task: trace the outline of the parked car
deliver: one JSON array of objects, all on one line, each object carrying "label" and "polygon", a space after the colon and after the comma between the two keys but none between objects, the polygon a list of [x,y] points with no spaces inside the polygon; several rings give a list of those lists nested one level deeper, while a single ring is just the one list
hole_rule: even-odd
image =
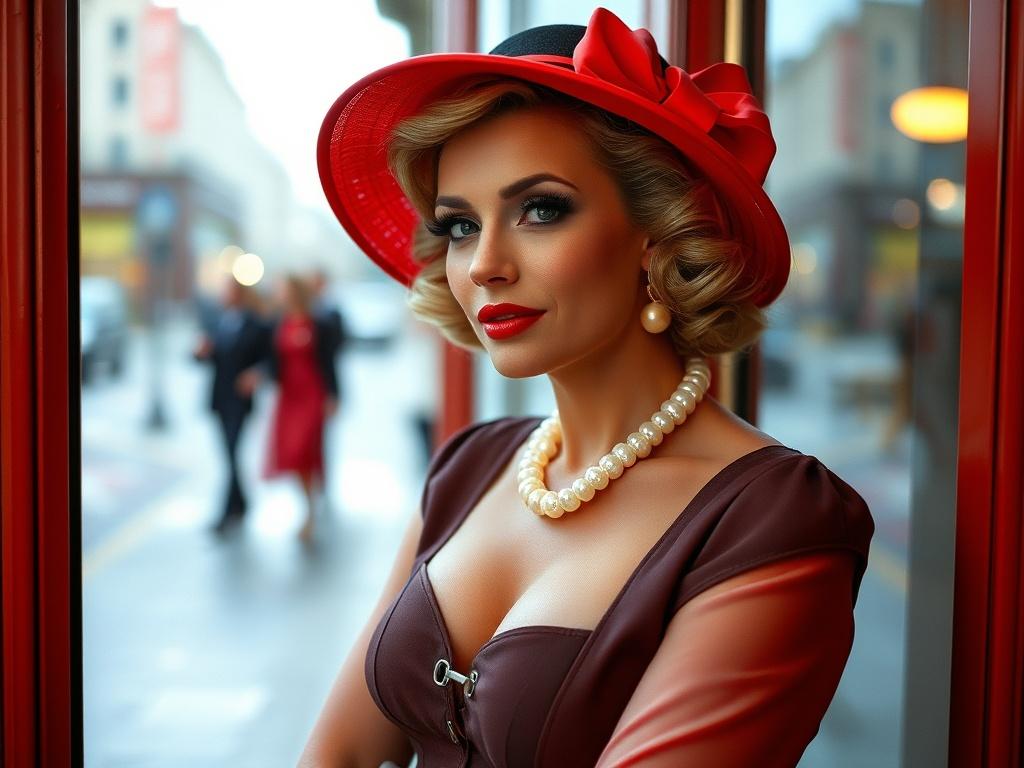
[{"label": "parked car", "polygon": [[105,367],[113,376],[118,377],[123,373],[128,335],[128,320],[127,301],[124,289],[117,281],[106,277],[90,276],[82,278],[80,285],[80,314],[81,370],[83,384],[93,379],[99,366]]}]

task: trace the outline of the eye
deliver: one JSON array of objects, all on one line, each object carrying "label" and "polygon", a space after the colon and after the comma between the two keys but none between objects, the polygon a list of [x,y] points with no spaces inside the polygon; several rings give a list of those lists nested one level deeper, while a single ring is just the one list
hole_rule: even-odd
[{"label": "eye", "polygon": [[451,239],[456,241],[473,234],[476,230],[472,229],[477,225],[467,219],[459,219],[449,224],[448,231],[448,235]]},{"label": "eye", "polygon": [[442,237],[447,237],[453,242],[457,242],[474,233],[474,229],[477,225],[470,220],[457,216],[452,215],[450,216],[445,216],[433,221],[427,222],[425,226],[432,234]]},{"label": "eye", "polygon": [[535,206],[529,209],[534,212],[541,223],[551,221],[557,218],[560,213],[559,209],[553,207]]},{"label": "eye", "polygon": [[522,202],[521,207],[525,218],[531,214],[535,216],[526,223],[537,224],[545,224],[555,222],[573,211],[574,207],[572,200],[568,195],[560,194],[547,194],[528,198]]}]

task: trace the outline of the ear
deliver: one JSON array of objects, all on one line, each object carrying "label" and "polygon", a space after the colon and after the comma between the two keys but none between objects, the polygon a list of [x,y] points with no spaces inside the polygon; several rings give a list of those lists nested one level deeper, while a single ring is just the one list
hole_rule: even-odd
[{"label": "ear", "polygon": [[651,259],[653,253],[654,247],[648,236],[644,238],[643,248],[644,252],[641,258],[641,266],[645,271],[649,271],[650,267]]}]

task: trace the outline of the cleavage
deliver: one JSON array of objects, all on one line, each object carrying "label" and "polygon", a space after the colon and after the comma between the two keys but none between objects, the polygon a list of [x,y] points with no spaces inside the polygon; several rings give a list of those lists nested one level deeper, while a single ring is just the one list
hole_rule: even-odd
[{"label": "cleavage", "polygon": [[428,599],[432,604],[431,608],[439,613],[439,623],[443,637],[450,650],[450,662],[455,671],[466,673],[471,669],[475,668],[477,660],[484,650],[505,639],[526,634],[551,633],[586,636],[593,632],[593,629],[546,624],[523,624],[495,630],[490,637],[477,645],[475,653],[471,656],[457,648],[442,611],[436,593],[433,588],[425,563],[421,568],[425,591],[428,593]]},{"label": "cleavage", "polygon": [[[469,669],[481,649],[515,627],[503,626],[530,592],[530,586],[517,597],[516,580],[500,575],[510,573],[504,565],[496,565],[493,557],[479,555],[468,562],[491,564],[477,572],[442,565],[439,576],[433,576],[430,560],[423,565],[425,588],[440,615],[439,619],[452,655],[451,661],[456,670],[462,672]],[[510,606],[504,613],[498,606]]]},{"label": "cleavage", "polygon": [[[583,546],[584,527],[551,529],[538,536],[537,526],[546,522],[529,516],[520,524],[509,525],[507,533],[498,537],[486,528],[491,524],[489,514],[470,518],[423,566],[426,585],[440,617],[457,671],[466,673],[461,664],[468,668],[482,649],[510,632],[522,629],[563,630],[588,634],[601,619],[647,550],[637,552],[634,558],[607,558],[601,546]],[[603,563],[597,573],[589,564],[598,561]]]},{"label": "cleavage", "polygon": [[[451,649],[453,665],[472,663],[485,644],[518,627],[555,627],[589,632],[606,616],[618,594],[639,571],[644,560],[680,513],[681,505],[641,477],[654,469],[652,464],[634,469],[632,482],[619,483],[603,492],[602,499],[588,503],[585,514],[548,521],[509,501],[519,501],[508,467],[471,510],[463,514],[455,529],[426,560],[425,574]],[[642,525],[622,509],[648,509]],[[680,487],[687,487],[684,473],[678,473]],[[695,494],[701,484],[693,482]]]},{"label": "cleavage", "polygon": [[[543,529],[544,522],[525,509],[510,509],[506,500],[488,494],[455,531],[425,563],[425,577],[447,633],[454,665],[471,663],[481,648],[508,631],[524,626],[555,624],[575,629],[589,626],[586,616],[579,617],[578,600],[565,595],[563,599],[549,587],[553,570],[567,568],[565,542],[574,541],[567,530]],[[551,621],[553,616],[567,621]]]}]

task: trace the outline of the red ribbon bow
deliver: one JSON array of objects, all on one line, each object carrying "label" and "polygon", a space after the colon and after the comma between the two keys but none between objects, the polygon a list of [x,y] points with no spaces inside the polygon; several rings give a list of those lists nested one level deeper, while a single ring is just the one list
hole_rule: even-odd
[{"label": "red ribbon bow", "polygon": [[670,66],[663,72],[655,41],[646,29],[632,30],[611,12],[598,7],[591,17],[584,35],[574,50],[572,60],[575,71],[627,89],[661,105],[676,115],[695,125],[731,153],[758,183],[763,183],[776,150],[768,118],[753,95],[744,68],[732,63],[716,63],[691,75],[679,67]]}]

